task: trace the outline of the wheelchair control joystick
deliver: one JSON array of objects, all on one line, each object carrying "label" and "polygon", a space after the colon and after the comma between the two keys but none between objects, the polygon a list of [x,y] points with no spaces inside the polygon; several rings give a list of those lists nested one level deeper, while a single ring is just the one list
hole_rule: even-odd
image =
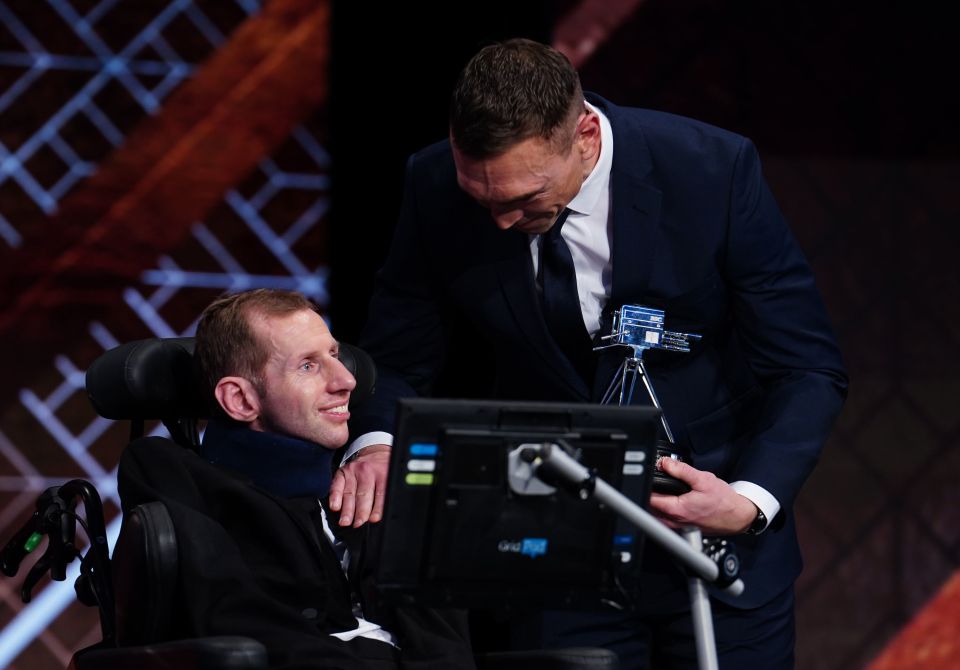
[{"label": "wheelchair control joystick", "polygon": [[[66,580],[66,568],[76,557],[81,557],[80,575],[74,585],[83,604],[99,606],[104,640],[112,643],[114,636],[114,599],[102,505],[96,489],[87,481],[76,479],[57,487],[50,487],[37,499],[35,512],[0,552],[0,570],[8,577],[15,577],[24,558],[38,547],[44,536],[48,538],[46,549],[26,575],[20,593],[23,603],[29,603],[34,589],[42,577],[49,572],[54,581]],[[75,511],[79,499],[83,501],[88,522],[84,526],[90,543],[85,556],[76,547],[76,525],[78,518]]]}]

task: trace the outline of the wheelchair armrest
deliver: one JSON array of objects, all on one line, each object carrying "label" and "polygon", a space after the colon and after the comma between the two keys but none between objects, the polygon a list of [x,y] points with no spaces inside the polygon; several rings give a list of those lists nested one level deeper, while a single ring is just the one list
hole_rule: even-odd
[{"label": "wheelchair armrest", "polygon": [[137,506],[125,513],[114,551],[112,562],[115,599],[117,641],[122,647],[140,645],[179,637],[172,628],[174,594],[177,586],[179,558],[174,525],[163,502],[155,501]]},{"label": "wheelchair armrest", "polygon": [[133,668],[140,670],[182,670],[187,667],[193,670],[266,670],[268,663],[267,651],[263,644],[250,638],[235,636],[221,636],[180,640],[132,647],[106,648],[95,646],[78,651],[71,660],[68,670],[129,670]]}]

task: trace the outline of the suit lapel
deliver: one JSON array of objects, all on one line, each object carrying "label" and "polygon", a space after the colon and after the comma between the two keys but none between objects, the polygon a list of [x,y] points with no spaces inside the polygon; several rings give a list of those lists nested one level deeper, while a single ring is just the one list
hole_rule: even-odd
[{"label": "suit lapel", "polygon": [[[613,269],[611,293],[606,310],[614,310],[625,304],[642,304],[648,291],[661,235],[661,192],[649,179],[652,161],[643,129],[633,116],[624,114],[619,108],[599,97],[587,94],[588,100],[603,111],[611,123],[614,147],[610,181],[613,234],[611,245]],[[594,382],[593,400],[598,403],[624,357],[624,351],[613,349],[601,353]]]},{"label": "suit lapel", "polygon": [[654,188],[631,180],[628,175],[615,174],[612,185],[613,191],[613,237],[612,244],[613,270],[611,301],[616,308],[646,293],[655,259],[655,253],[660,237],[659,223],[661,194]]},{"label": "suit lapel", "polygon": [[319,561],[318,565],[323,565],[322,561],[333,558],[335,562],[340,563],[323,533],[319,505],[315,499],[301,498],[283,500],[276,498],[261,489],[258,489],[282,509],[304,537],[311,551]]},{"label": "suit lapel", "polygon": [[529,238],[524,234],[508,231],[500,234],[510,248],[506,258],[499,262],[497,270],[502,288],[507,302],[517,324],[539,357],[543,368],[571,393],[585,399],[589,397],[589,391],[572,364],[563,353],[546,327],[539,298],[536,292],[529,246]]},{"label": "suit lapel", "polygon": [[616,106],[597,96],[587,95],[590,102],[601,109],[610,121],[614,140],[614,147],[610,186],[612,195],[613,231],[612,247],[613,269],[611,302],[615,308],[636,300],[645,293],[649,285],[660,235],[661,191],[647,180],[653,164],[642,126],[633,116],[625,114]]}]

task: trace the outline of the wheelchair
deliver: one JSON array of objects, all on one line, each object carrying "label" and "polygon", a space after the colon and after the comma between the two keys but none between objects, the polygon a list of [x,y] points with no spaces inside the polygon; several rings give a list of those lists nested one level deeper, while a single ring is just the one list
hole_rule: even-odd
[{"label": "wheelchair", "polygon": [[[101,500],[93,484],[77,479],[49,489],[38,498],[33,515],[0,552],[0,573],[13,578],[24,560],[47,537],[47,548],[26,574],[21,590],[22,601],[29,602],[34,588],[46,573],[59,582],[66,578],[66,565],[80,557],[80,573],[74,587],[81,603],[98,608],[102,640],[73,654],[69,670],[118,670],[136,667],[142,670],[259,670],[268,668],[268,653],[262,642],[243,636],[196,637],[176,640],[172,594],[177,593],[178,559],[177,536],[169,512],[161,501],[149,502],[124,511],[115,551],[110,558]],[[200,443],[198,422],[207,417],[207,407],[198,390],[193,363],[193,338],[156,338],[124,343],[102,354],[87,370],[86,389],[94,409],[104,418],[130,422],[130,442],[143,438],[146,422],[160,420],[170,434],[170,440],[184,449],[198,451]],[[484,670],[615,670],[620,665],[615,653],[603,649],[573,648],[565,649],[478,653],[477,666]],[[360,403],[373,392],[376,374],[371,358],[357,347],[341,343],[341,360],[357,380],[350,403]],[[75,530],[79,522],[89,541],[85,555],[80,553]],[[83,519],[76,509],[83,502]]]}]

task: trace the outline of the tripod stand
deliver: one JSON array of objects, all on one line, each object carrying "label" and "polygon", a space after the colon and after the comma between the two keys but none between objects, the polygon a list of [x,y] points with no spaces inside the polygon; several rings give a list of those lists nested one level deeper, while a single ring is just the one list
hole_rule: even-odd
[{"label": "tripod stand", "polygon": [[669,443],[675,446],[675,441],[651,382],[642,357],[645,350],[656,349],[685,353],[690,352],[689,341],[701,339],[700,335],[664,330],[664,311],[640,306],[625,305],[615,312],[611,334],[603,337],[604,346],[594,348],[594,352],[619,347],[625,348],[630,351],[615,373],[602,399],[600,404],[612,404],[615,398],[618,405],[631,405],[637,379],[641,379],[654,406],[661,411],[661,423]]}]

